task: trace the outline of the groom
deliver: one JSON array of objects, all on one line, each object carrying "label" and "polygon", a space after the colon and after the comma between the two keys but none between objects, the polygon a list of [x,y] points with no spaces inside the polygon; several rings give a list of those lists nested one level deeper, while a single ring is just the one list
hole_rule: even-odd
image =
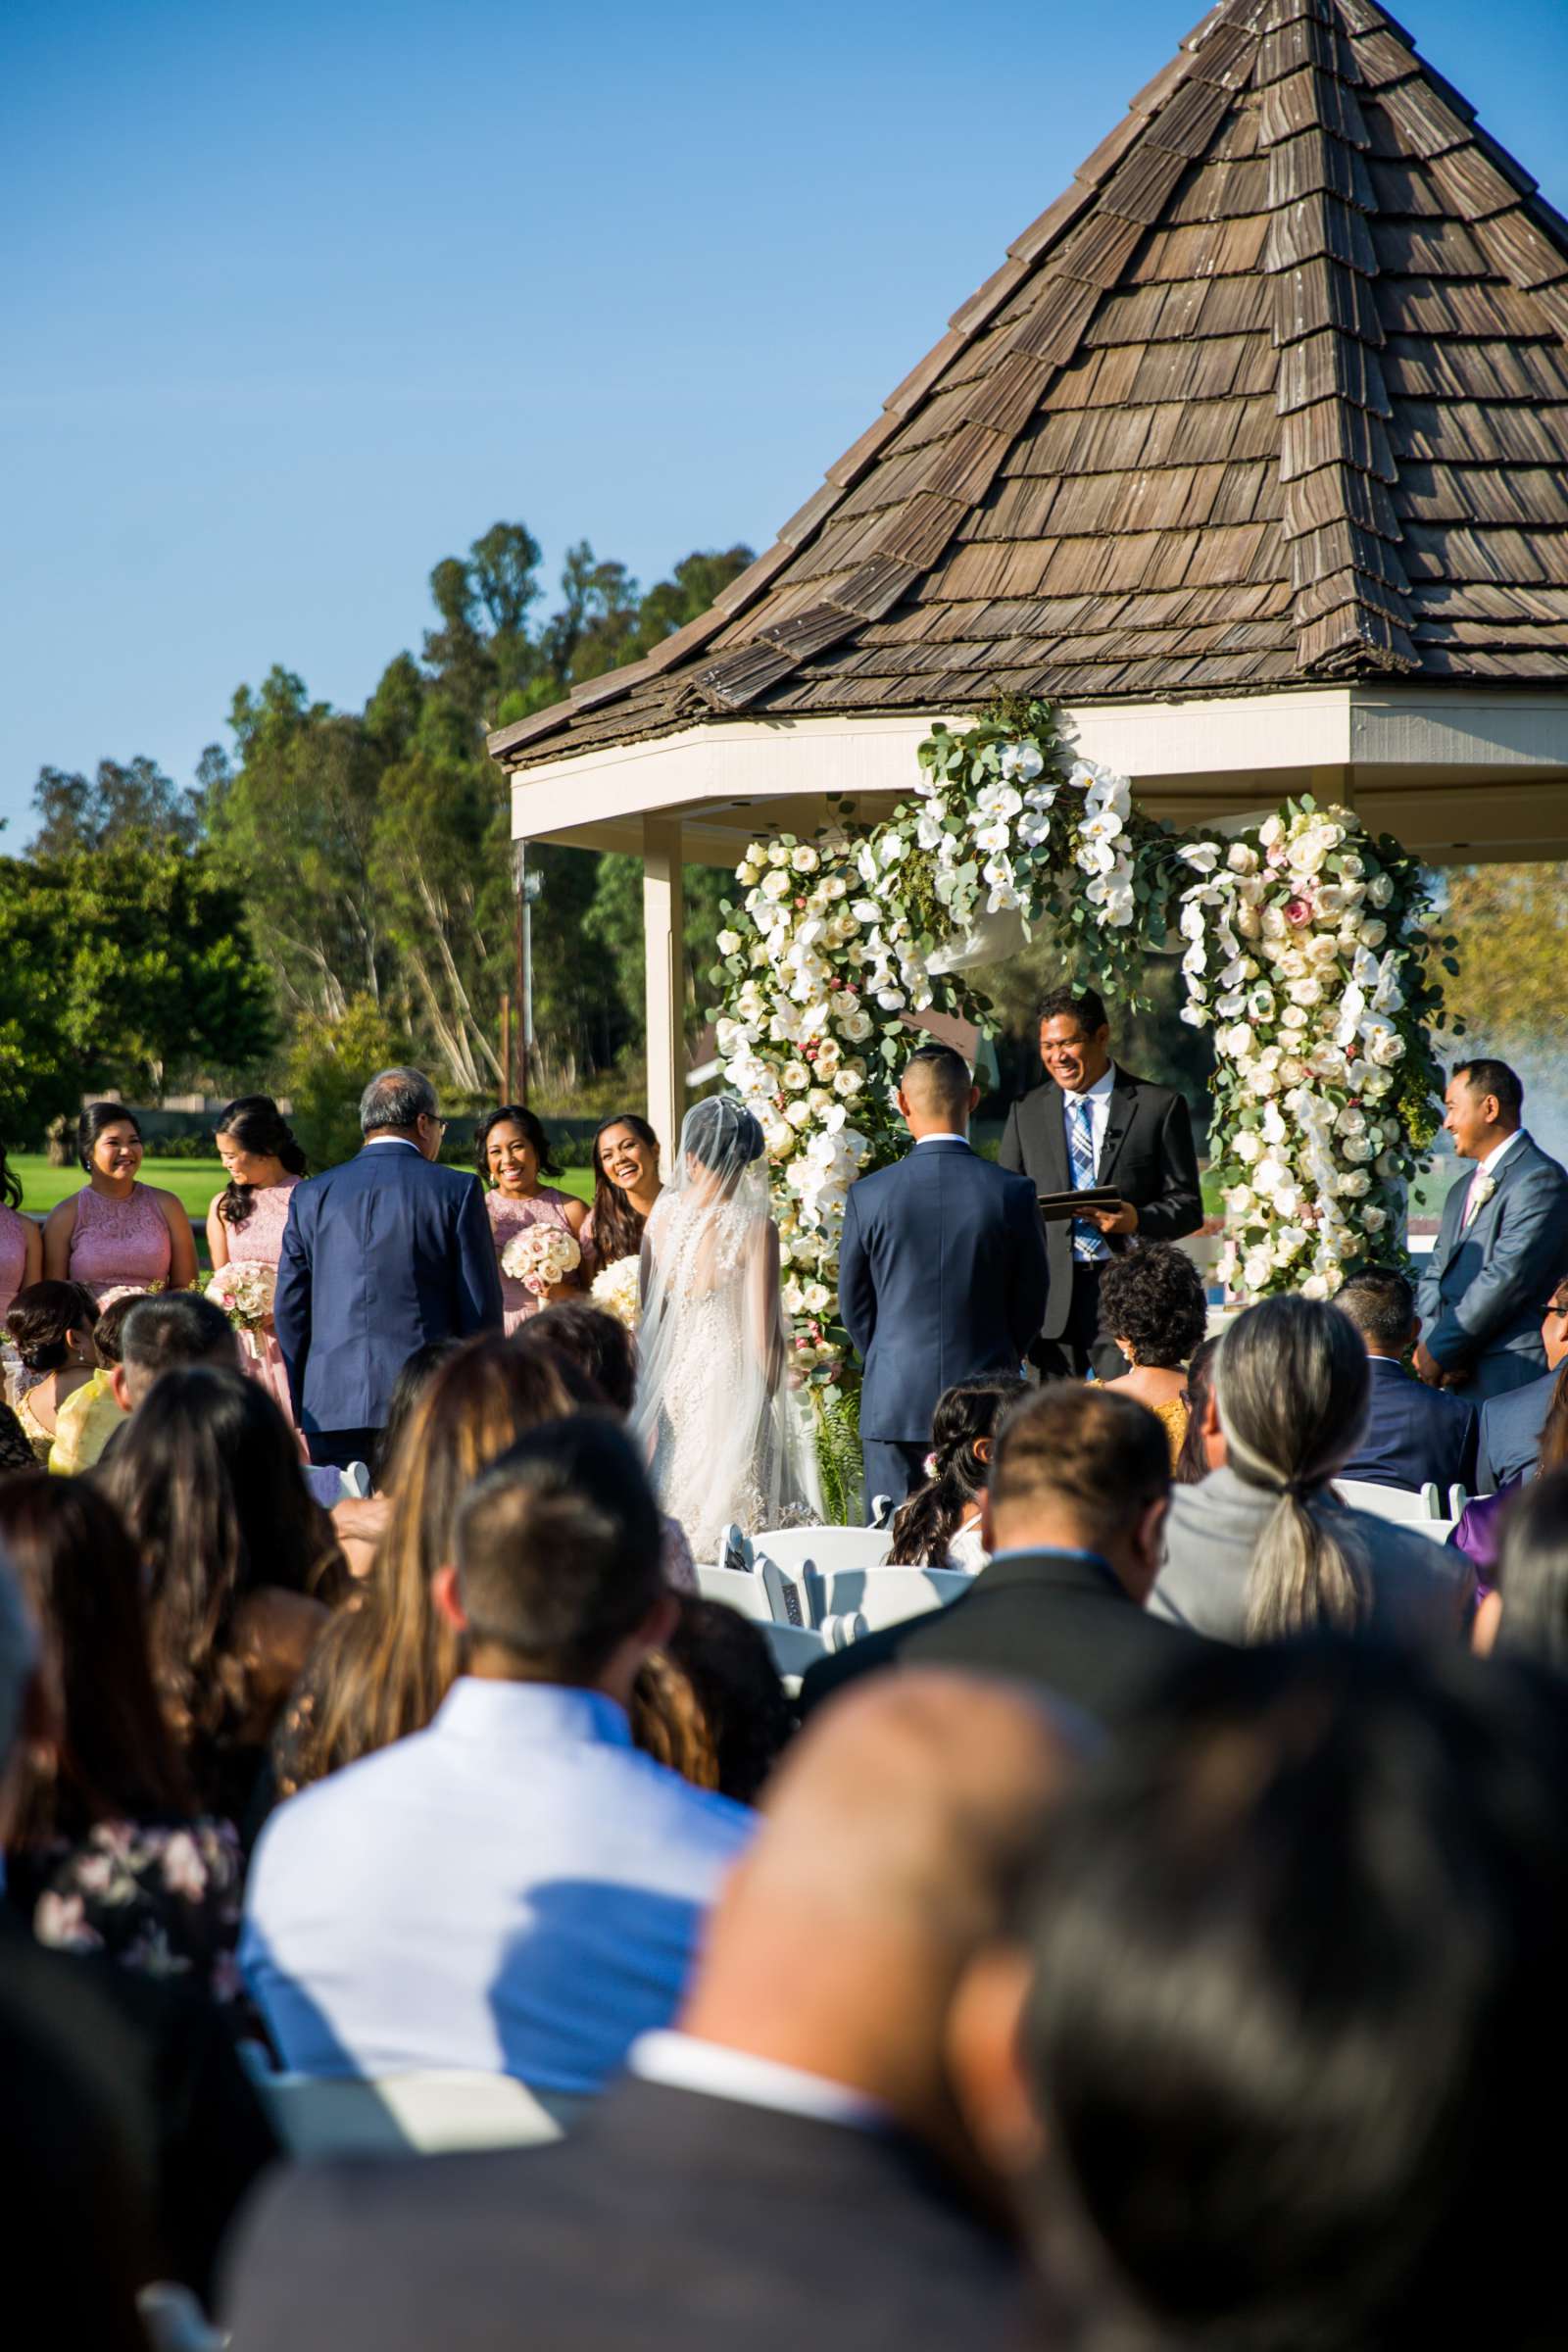
[{"label": "groom", "polygon": [[953,1383],[987,1374],[1018,1375],[1025,1349],[1040,1328],[1047,1288],[1046,1256],[1033,1185],[976,1155],[967,1142],[968,1120],[980,1098],[964,1059],[949,1046],[931,1044],[915,1050],[906,1066],[896,1100],[915,1144],[904,1160],[858,1180],[849,1191],[839,1259],[839,1295],[842,1319],[864,1363],[860,1425],[867,1510],[884,1494],[896,1509],[922,1479],[936,1400]]}]

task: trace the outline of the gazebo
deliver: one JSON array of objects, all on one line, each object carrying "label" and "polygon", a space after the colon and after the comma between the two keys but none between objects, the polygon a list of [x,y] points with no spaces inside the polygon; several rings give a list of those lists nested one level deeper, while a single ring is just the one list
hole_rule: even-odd
[{"label": "gazebo", "polygon": [[1142,805],[1179,822],[1255,810],[1301,789],[1344,804],[1434,863],[1568,855],[1568,224],[1375,0],[1221,0],[979,289],[760,559],[703,614],[655,651],[489,739],[511,780],[514,837],[641,854],[645,869],[650,1119],[671,1141],[684,1105],[680,962],[682,861],[733,865],[759,829],[810,834],[844,794],[871,818],[910,791],[920,738],[1009,694],[1052,697],[1083,753],[1131,777]]}]

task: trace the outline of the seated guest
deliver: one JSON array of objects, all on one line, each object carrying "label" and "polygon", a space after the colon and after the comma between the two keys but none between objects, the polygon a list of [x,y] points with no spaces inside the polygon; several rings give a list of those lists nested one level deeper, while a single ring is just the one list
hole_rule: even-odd
[{"label": "seated guest", "polygon": [[[179,2280],[206,2297],[216,2249],[240,2200],[276,2148],[218,2010],[188,1987],[121,1966],[103,1953],[46,1950],[18,1910],[0,1900],[0,2079],[5,2082],[6,2224],[12,2257],[39,2265],[37,2289],[51,2315],[41,2339],[61,2345],[146,2347],[146,2338],[111,2323],[100,2293],[107,2273],[123,2282],[122,2252],[136,2288],[156,2278]],[[26,1770],[26,1744],[57,1711],[39,1665],[37,1635],[11,1568],[0,1560],[0,1787]],[[121,2133],[130,2148],[154,2208],[127,2250],[119,2243]],[[95,2115],[72,2086],[85,2077],[99,2089]],[[66,2055],[66,2069],[42,2065],[45,2043]],[[49,2252],[60,2228],[70,2234],[57,2263]],[[18,2341],[40,2334],[24,2324]]]},{"label": "seated guest", "polygon": [[439,1371],[466,1343],[449,1338],[425,1344],[405,1360],[394,1385],[385,1425],[379,1435],[369,1469],[372,1491],[368,1494],[341,1495],[327,1505],[350,1573],[357,1578],[367,1577],[391,1517],[390,1488],[397,1449],[418,1404]]},{"label": "seated guest", "polygon": [[1153,1615],[1226,1642],[1263,1642],[1307,1632],[1371,1630],[1454,1639],[1466,1628],[1474,1591],[1474,1573],[1461,1554],[1409,1527],[1347,1507],[1331,1485],[1358,1443],[1365,1424],[1370,1379],[1366,1350],[1348,1319],[1329,1304],[1279,1296],[1240,1313],[1221,1339],[1214,1368],[1214,1403],[1227,1445],[1227,1462],[1197,1485],[1176,1488],[1165,1537],[1166,1558],[1149,1605]]},{"label": "seated guest", "polygon": [[[126,1525],[146,1578],[154,1684],[200,1806],[246,1829],[268,1740],[327,1613],[315,1592],[339,1562],[329,1521],[303,1485],[295,1436],[266,1389],[239,1371],[167,1370],[148,1390],[100,1476]],[[142,1314],[142,1306],[126,1325],[127,1356]]]},{"label": "seated guest", "polygon": [[1371,1270],[1349,1277],[1333,1301],[1359,1331],[1369,1359],[1371,1382],[1367,1424],[1359,1445],[1342,1467],[1341,1476],[1418,1493],[1428,1483],[1436,1484],[1446,1503],[1450,1485],[1472,1486],[1475,1477],[1477,1414],[1459,1393],[1428,1387],[1405,1369],[1401,1360],[1420,1335],[1413,1289],[1404,1276],[1394,1270]]},{"label": "seated guest", "polygon": [[[545,1306],[528,1326],[528,1337],[546,1345],[577,1366],[595,1384],[607,1405],[623,1421],[629,1419],[634,1401],[637,1362],[632,1335],[618,1319],[581,1299],[570,1299]],[[676,1590],[695,1594],[698,1581],[690,1544],[680,1522],[663,1512],[665,1580]]]},{"label": "seated guest", "polygon": [[1541,1441],[1559,1383],[1558,1374],[1568,1355],[1568,1279],[1554,1287],[1542,1310],[1541,1336],[1547,1371],[1539,1379],[1486,1400],[1481,1410],[1477,1475],[1477,1491],[1484,1494],[1497,1493],[1515,1481],[1536,1474]]},{"label": "seated guest", "polygon": [[159,1710],[148,1658],[146,1619],[138,1561],[115,1510],[88,1481],[52,1479],[38,1472],[0,1481],[0,1545],[20,1580],[41,1641],[40,1674],[49,1719],[35,1724],[0,1801],[8,1900],[29,1918],[40,1941],[74,1950],[103,1950],[127,1967],[188,1982],[220,2000],[238,1988],[233,1964],[243,1868],[238,1842],[228,1822],[199,1817],[174,1741]]},{"label": "seated guest", "polygon": [[242,2352],[488,2352],[519,2335],[559,2352],[666,2343],[690,2352],[772,2352],[949,2351],[1015,2342],[1022,2284],[1016,2251],[996,2222],[987,2178],[956,2117],[946,2057],[956,1993],[977,1956],[996,1943],[1004,1900],[1068,1767],[1062,1743],[1026,1694],[968,1678],[921,1673],[856,1693],[796,1746],[772,1788],[758,1838],[721,1892],[677,2028],[635,2042],[628,2074],[563,2146],[281,2174],[258,2203],[238,2247],[224,2316]]},{"label": "seated guest", "polygon": [[894,1516],[889,1563],[978,1571],[986,1559],[980,1521],[997,1426],[1008,1408],[1029,1393],[1025,1382],[995,1375],[955,1384],[942,1394],[934,1410],[927,1482],[908,1497]]},{"label": "seated guest", "polygon": [[239,1352],[236,1333],[221,1310],[199,1293],[183,1292],[132,1299],[120,1330],[120,1361],[111,1369],[111,1385],[122,1412],[128,1416],[140,1406],[157,1379],[171,1368],[239,1369]]},{"label": "seated guest", "polygon": [[982,1520],[989,1562],[968,1590],[944,1609],[871,1633],[812,1665],[803,1682],[802,1707],[808,1712],[850,1682],[890,1664],[959,1667],[1023,1678],[1069,1701],[1092,1719],[1110,1723],[1138,1704],[1151,1680],[1193,1645],[1192,1637],[1146,1615],[1143,1604],[1158,1570],[1169,1491],[1169,1454],[1162,1428],[1146,1407],[1107,1385],[1049,1382],[1011,1411],[999,1432]]},{"label": "seated guest", "polygon": [[1496,1561],[1496,1584],[1478,1606],[1472,1643],[1481,1655],[1493,1652],[1531,1657],[1561,1672],[1568,1671],[1568,1466],[1548,1470],[1510,1499],[1502,1520]]},{"label": "seated guest", "polygon": [[597,2091],[638,2034],[672,2018],[709,1903],[751,1834],[751,1816],[715,1793],[694,1788],[632,1748],[626,1709],[640,1664],[670,1634],[676,1607],[661,1577],[659,1518],[644,1471],[624,1435],[606,1417],[585,1413],[533,1430],[473,1484],[458,1514],[455,1563],[436,1570],[435,1604],[465,1642],[464,1667],[429,1725],[280,1806],[260,1839],[248,1891],[241,1965],[285,2066],[316,2075],[378,2074],[428,2067],[511,2073],[547,2091]]},{"label": "seated guest", "polygon": [[637,1746],[699,1786],[712,1788],[742,1804],[754,1803],[793,1730],[792,1712],[761,1626],[732,1607],[692,1594],[680,1594],[676,1624],[661,1649],[646,1660],[634,1688],[630,1716]]},{"label": "seated guest", "polygon": [[[1568,2340],[1556,2168],[1534,2157],[1532,2123],[1568,2099],[1568,2052],[1557,2027],[1568,1961],[1568,1720],[1555,1683],[1520,1667],[1342,1643],[1212,1655],[1177,1676],[1128,1737],[1091,1763],[1053,1820],[1023,1919],[1027,1965],[1014,2018],[994,2010],[994,2068],[1022,2067],[1039,2124],[1025,2189],[1041,2270],[1098,2306],[1094,2338],[1126,2347],[1301,2347],[1410,2352],[1467,2343],[1539,2348]],[[1477,2214],[1486,2213],[1489,2261],[1476,2264]],[[1021,2158],[1027,2135],[1012,2125],[1006,2145]],[[980,2114],[1005,2112],[993,2086]]]},{"label": "seated guest", "polygon": [[278,1795],[285,1796],[428,1725],[460,1671],[460,1638],[454,1623],[436,1606],[433,1581],[451,1557],[459,1504],[474,1476],[528,1432],[568,1413],[591,1394],[569,1365],[549,1350],[493,1336],[462,1345],[428,1384],[411,1415],[393,1463],[390,1522],[351,1601],[321,1633],[277,1732],[272,1758]]},{"label": "seated guest", "polygon": [[83,1285],[67,1279],[36,1282],[18,1294],[6,1317],[8,1333],[32,1382],[20,1396],[15,1410],[37,1460],[46,1464],[56,1437],[59,1412],[72,1395],[91,1379],[96,1363],[92,1333],[97,1314],[96,1299]]},{"label": "seated guest", "polygon": [[113,1388],[112,1373],[122,1360],[123,1325],[130,1311],[148,1294],[122,1291],[100,1308],[92,1334],[97,1366],[89,1379],[72,1394],[57,1414],[55,1441],[48,1459],[49,1470],[60,1475],[78,1475],[93,1466],[122,1423],[122,1407]]},{"label": "seated guest", "polygon": [[1104,1267],[1100,1288],[1102,1327],[1113,1337],[1130,1369],[1110,1385],[1151,1408],[1165,1427],[1174,1470],[1185,1437],[1189,1413],[1185,1366],[1205,1336],[1207,1305],[1202,1280],[1193,1259],[1173,1243],[1134,1243]]},{"label": "seated guest", "polygon": [[1226,1460],[1225,1442],[1213,1401],[1212,1370],[1219,1344],[1217,1338],[1204,1338],[1194,1350],[1187,1368],[1185,1397],[1187,1416],[1182,1445],[1173,1467],[1173,1484],[1195,1485]]}]

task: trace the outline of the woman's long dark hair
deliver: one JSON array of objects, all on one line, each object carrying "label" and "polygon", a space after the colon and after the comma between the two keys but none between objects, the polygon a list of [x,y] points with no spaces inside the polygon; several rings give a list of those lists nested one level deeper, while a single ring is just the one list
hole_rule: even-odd
[{"label": "woman's long dark hair", "polygon": [[1186,1380],[1187,1423],[1173,1473],[1173,1484],[1199,1484],[1209,1472],[1202,1423],[1212,1392],[1212,1369],[1219,1343],[1217,1338],[1205,1338],[1194,1348],[1188,1366]]},{"label": "woman's long dark hair", "polygon": [[956,1384],[939,1398],[932,1421],[933,1475],[900,1509],[893,1522],[892,1564],[942,1566],[967,1507],[983,1493],[989,1481],[989,1463],[976,1448],[991,1439],[1002,1416],[1028,1390],[1025,1381],[996,1376]]},{"label": "woman's long dark hair", "polygon": [[195,1808],[180,1757],[158,1706],[149,1660],[147,1623],[138,1559],[120,1516],[93,1481],[32,1472],[0,1479],[0,1542],[21,1582],[57,1680],[63,1719],[58,1749],[47,1767],[24,1746],[8,1809],[7,1845],[13,1849],[45,1844],[58,1836],[76,1841],[96,1823],[118,1819],[138,1822],[189,1818]]},{"label": "woman's long dark hair", "polygon": [[304,1484],[296,1441],[277,1406],[259,1383],[232,1371],[192,1367],[167,1370],[152,1386],[116,1446],[102,1483],[122,1515],[147,1583],[152,1672],[166,1720],[182,1749],[209,1763],[233,1737],[246,1712],[245,1672],[236,1650],[235,1620],[242,1601],[264,1587],[310,1593],[336,1555],[330,1523]]},{"label": "woman's long dark hair", "polygon": [[[303,1176],[309,1166],[303,1150],[272,1098],[261,1095],[236,1099],[226,1106],[217,1122],[215,1134],[229,1136],[238,1147],[252,1155],[276,1157],[290,1175]],[[220,1219],[236,1230],[246,1223],[253,1211],[255,1187],[230,1180],[216,1205]]]},{"label": "woman's long dark hair", "polygon": [[639,1253],[646,1220],[634,1207],[625,1190],[609,1178],[603,1167],[600,1139],[612,1128],[624,1126],[655,1152],[657,1165],[659,1147],[657,1135],[649,1122],[639,1114],[621,1113],[603,1120],[594,1134],[591,1154],[595,1185],[592,1212],[594,1254],[601,1267]]},{"label": "woman's long dark hair", "polygon": [[47,1279],[31,1284],[17,1294],[7,1314],[6,1327],[26,1369],[44,1376],[63,1367],[70,1360],[69,1338],[72,1331],[92,1330],[99,1313],[94,1296],[80,1284],[67,1280]]},{"label": "woman's long dark hair", "polygon": [[98,1139],[105,1130],[116,1124],[129,1124],[140,1141],[142,1133],[138,1121],[131,1110],[121,1102],[101,1102],[86,1106],[79,1115],[76,1133],[77,1153],[81,1166],[90,1173],[93,1153]]},{"label": "woman's long dark hair", "polygon": [[494,1128],[503,1123],[511,1123],[519,1127],[536,1153],[540,1177],[555,1177],[561,1173],[560,1163],[555,1159],[553,1149],[543,1124],[532,1110],[516,1104],[504,1104],[488,1112],[476,1125],[473,1144],[474,1163],[483,1183],[488,1187],[493,1183],[488,1169],[487,1151],[489,1137]]},{"label": "woman's long dark hair", "polygon": [[9,1167],[6,1145],[0,1139],[0,1202],[16,1210],[20,1210],[24,1195],[22,1181],[15,1171]]}]

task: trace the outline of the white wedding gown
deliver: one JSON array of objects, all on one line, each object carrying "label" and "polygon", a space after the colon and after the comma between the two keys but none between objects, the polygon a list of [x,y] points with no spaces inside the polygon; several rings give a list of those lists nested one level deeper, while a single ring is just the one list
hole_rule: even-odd
[{"label": "white wedding gown", "polygon": [[779,1297],[777,1234],[769,1219],[760,1135],[740,1104],[715,1097],[694,1107],[683,1127],[680,1167],[649,1217],[643,1245],[639,1385],[633,1422],[662,1508],[684,1527],[699,1564],[721,1561],[725,1529],[733,1522],[750,1534],[771,1526],[819,1522],[821,1514],[813,1449],[799,1399],[788,1387],[786,1334]]}]

